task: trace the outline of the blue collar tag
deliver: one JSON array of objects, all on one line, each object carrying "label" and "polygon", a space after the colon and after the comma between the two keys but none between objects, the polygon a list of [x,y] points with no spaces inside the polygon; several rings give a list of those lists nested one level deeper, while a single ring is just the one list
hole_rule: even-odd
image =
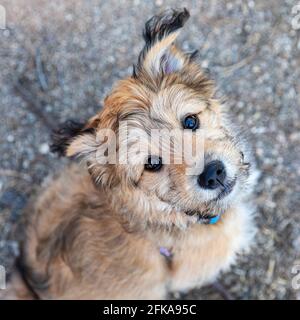
[{"label": "blue collar tag", "polygon": [[218,215],[216,216],[211,218],[210,217],[209,224],[215,224],[219,221],[220,217],[220,215]]}]

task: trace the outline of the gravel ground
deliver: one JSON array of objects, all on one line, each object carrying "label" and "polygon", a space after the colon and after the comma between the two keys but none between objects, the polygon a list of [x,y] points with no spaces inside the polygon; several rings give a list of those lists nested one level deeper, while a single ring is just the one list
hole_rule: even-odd
[{"label": "gravel ground", "polygon": [[[10,270],[14,257],[18,252],[18,246],[8,235],[21,213],[29,195],[37,189],[46,175],[62,167],[65,160],[59,160],[48,151],[49,132],[58,122],[73,117],[84,119],[94,114],[115,81],[131,73],[131,67],[142,47],[141,32],[145,20],[166,7],[186,6],[190,11],[191,18],[180,38],[181,46],[187,50],[200,48],[202,66],[209,68],[219,87],[219,93],[226,96],[232,113],[248,134],[254,148],[258,165],[262,173],[256,190],[258,234],[251,253],[240,258],[238,265],[221,277],[219,282],[234,299],[300,299],[300,291],[292,288],[292,269],[300,255],[300,143],[300,81],[300,31],[292,28],[292,8],[298,1],[261,0],[257,1],[149,1],[51,0],[2,0],[1,4],[7,9],[7,30],[0,30],[0,108],[1,112],[0,147],[0,263]],[[184,298],[200,299],[223,298],[214,285],[190,292]]]}]

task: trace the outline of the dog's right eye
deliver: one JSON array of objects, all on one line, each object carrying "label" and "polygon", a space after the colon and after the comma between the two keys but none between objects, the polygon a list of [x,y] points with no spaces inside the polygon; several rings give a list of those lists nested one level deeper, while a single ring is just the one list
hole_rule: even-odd
[{"label": "dog's right eye", "polygon": [[183,127],[184,129],[188,129],[194,131],[199,128],[199,120],[197,116],[195,115],[189,115],[182,121]]},{"label": "dog's right eye", "polygon": [[162,165],[162,158],[157,156],[148,156],[147,163],[145,165],[145,169],[149,171],[157,171],[161,169]]}]

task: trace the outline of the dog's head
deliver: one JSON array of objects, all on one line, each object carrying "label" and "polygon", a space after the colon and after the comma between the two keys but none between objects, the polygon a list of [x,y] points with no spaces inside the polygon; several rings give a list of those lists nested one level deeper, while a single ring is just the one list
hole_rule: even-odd
[{"label": "dog's head", "polygon": [[[198,222],[220,214],[242,195],[247,189],[250,168],[247,151],[243,145],[238,132],[225,116],[226,111],[224,106],[214,98],[214,85],[195,60],[195,53],[185,53],[175,47],[174,42],[181,28],[189,17],[188,10],[181,11],[169,11],[154,17],[146,23],[144,34],[145,45],[134,68],[132,76],[119,82],[104,102],[104,106],[100,113],[81,126],[71,122],[55,134],[54,149],[64,152],[69,156],[77,155],[83,158],[96,185],[106,188],[114,189],[114,195],[121,197],[120,202],[125,203],[130,213],[134,213],[146,221],[158,224],[185,226],[189,223]],[[195,146],[200,135],[201,145],[198,164],[192,167],[187,156],[183,156],[180,161],[175,161],[186,145]],[[146,140],[158,130],[164,130],[163,136],[172,131],[168,159],[163,158],[165,147],[160,140]],[[103,156],[110,151],[117,151],[110,163],[103,162]],[[120,161],[124,155],[121,145],[125,142],[131,151],[127,151],[128,161]],[[187,131],[182,150],[173,146],[183,139],[179,134]],[[121,132],[126,125],[127,134]]]}]

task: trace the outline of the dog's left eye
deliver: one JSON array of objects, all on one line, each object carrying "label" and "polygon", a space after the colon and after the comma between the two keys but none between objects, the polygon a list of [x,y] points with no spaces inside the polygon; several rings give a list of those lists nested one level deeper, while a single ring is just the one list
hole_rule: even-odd
[{"label": "dog's left eye", "polygon": [[157,171],[161,169],[162,165],[162,158],[157,156],[148,156],[147,163],[145,165],[145,169],[151,171]]},{"label": "dog's left eye", "polygon": [[199,128],[199,120],[197,116],[195,115],[190,115],[185,118],[184,119],[182,125],[183,123],[183,128],[186,129],[193,130],[193,131]]}]

